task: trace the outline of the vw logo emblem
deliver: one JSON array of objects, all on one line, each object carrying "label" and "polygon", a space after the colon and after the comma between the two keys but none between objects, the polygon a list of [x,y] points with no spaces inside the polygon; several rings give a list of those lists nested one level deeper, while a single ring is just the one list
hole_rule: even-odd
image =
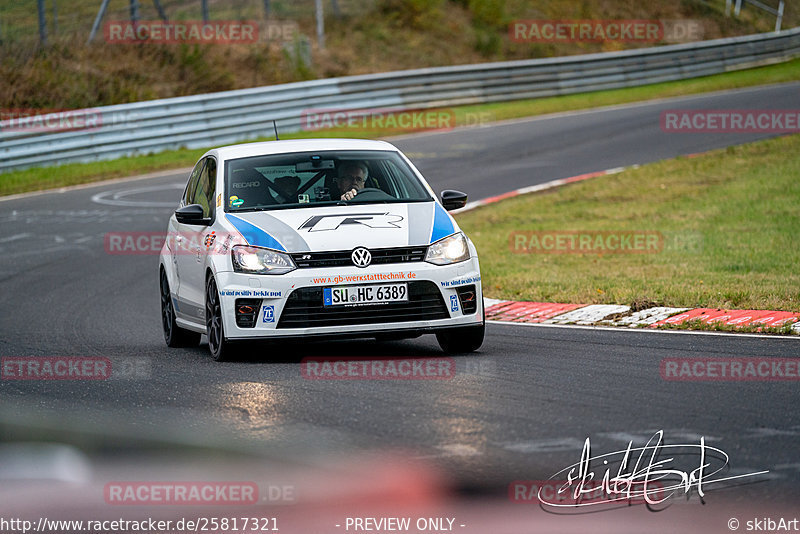
[{"label": "vw logo emblem", "polygon": [[351,259],[354,265],[360,268],[364,268],[370,265],[372,258],[371,254],[368,249],[362,247],[358,247],[352,251],[351,255]]}]

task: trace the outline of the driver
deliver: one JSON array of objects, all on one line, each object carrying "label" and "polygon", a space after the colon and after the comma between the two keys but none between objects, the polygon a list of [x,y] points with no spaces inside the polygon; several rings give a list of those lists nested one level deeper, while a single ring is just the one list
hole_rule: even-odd
[{"label": "driver", "polygon": [[352,200],[364,186],[368,175],[368,168],[365,162],[359,161],[345,161],[339,167],[336,180],[336,184],[339,190],[343,192],[340,199],[345,201]]}]

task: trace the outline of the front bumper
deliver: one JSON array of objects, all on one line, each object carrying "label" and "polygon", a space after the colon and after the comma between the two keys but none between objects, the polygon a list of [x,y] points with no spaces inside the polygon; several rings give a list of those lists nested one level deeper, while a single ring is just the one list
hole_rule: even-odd
[{"label": "front bumper", "polygon": [[[478,260],[474,258],[451,266],[438,266],[423,262],[374,266],[364,269],[349,267],[310,269],[298,269],[284,275],[254,275],[232,272],[218,272],[216,276],[224,318],[225,337],[232,340],[267,338],[286,338],[306,336],[343,337],[364,337],[377,333],[427,333],[454,327],[482,324],[483,318],[483,301]],[[322,288],[343,285],[369,285],[388,284],[406,282],[410,293],[408,306],[373,304],[354,307],[322,307]],[[254,322],[237,320],[237,311],[244,305],[255,307]],[[465,307],[464,297],[474,287],[474,303]]]}]

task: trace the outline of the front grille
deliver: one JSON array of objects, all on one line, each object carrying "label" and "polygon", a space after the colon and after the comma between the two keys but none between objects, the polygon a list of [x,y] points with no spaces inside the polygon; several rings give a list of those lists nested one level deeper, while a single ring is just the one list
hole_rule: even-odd
[{"label": "front grille", "polygon": [[[292,253],[291,256],[298,268],[313,268],[347,266],[352,266],[351,251],[347,251],[310,252],[304,253]],[[423,247],[409,247],[374,249],[369,249],[372,256],[371,265],[406,263],[424,261],[427,248]]]},{"label": "front grille", "polygon": [[404,302],[397,302],[356,306],[323,306],[323,287],[311,287],[295,289],[289,296],[276,328],[299,328],[390,323],[408,321],[445,319],[450,317],[438,287],[431,281],[408,282],[409,300]]}]

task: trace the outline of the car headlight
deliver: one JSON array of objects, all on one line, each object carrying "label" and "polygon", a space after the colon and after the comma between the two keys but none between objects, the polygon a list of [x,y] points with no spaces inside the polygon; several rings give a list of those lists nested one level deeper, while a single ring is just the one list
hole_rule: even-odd
[{"label": "car headlight", "polygon": [[434,243],[429,246],[424,261],[438,265],[447,265],[464,261],[470,258],[469,250],[466,238],[463,233],[459,232],[448,237],[442,239]]},{"label": "car headlight", "polygon": [[285,274],[297,268],[289,254],[266,248],[239,245],[233,247],[231,252],[234,270],[238,272],[254,274],[270,274],[274,275]]}]

